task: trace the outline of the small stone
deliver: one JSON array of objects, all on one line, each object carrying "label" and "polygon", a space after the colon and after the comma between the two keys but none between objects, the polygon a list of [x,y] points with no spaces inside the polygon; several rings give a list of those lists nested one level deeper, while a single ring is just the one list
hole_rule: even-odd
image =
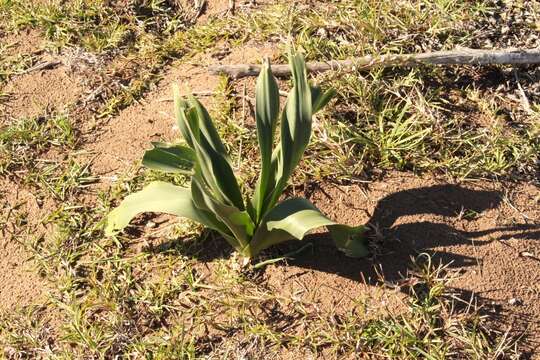
[{"label": "small stone", "polygon": [[148,228],[154,228],[158,225],[157,224],[151,221],[148,221],[145,226]]},{"label": "small stone", "polygon": [[508,303],[509,305],[514,306],[521,305],[522,303],[521,299],[515,298],[513,298],[508,301]]},{"label": "small stone", "polygon": [[316,33],[320,38],[327,38],[328,36],[328,31],[324,28],[319,28]]}]

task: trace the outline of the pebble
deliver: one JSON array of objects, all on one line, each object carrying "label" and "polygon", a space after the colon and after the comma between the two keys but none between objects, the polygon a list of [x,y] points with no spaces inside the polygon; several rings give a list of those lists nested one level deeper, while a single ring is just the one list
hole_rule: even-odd
[{"label": "pebble", "polygon": [[522,300],[517,298],[513,298],[508,301],[509,306],[510,305],[515,306],[520,305],[522,304]]}]

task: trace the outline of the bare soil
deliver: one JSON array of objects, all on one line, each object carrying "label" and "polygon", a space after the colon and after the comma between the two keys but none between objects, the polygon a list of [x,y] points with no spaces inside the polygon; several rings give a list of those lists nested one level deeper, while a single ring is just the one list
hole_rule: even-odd
[{"label": "bare soil", "polygon": [[[450,183],[430,177],[422,177],[395,172],[363,186],[344,186],[324,185],[314,191],[312,199],[317,206],[332,218],[353,225],[368,223],[376,229],[382,239],[378,255],[369,260],[352,260],[340,255],[330,246],[317,247],[314,253],[305,256],[282,268],[283,272],[297,273],[298,268],[309,269],[305,274],[305,279],[324,279],[318,284],[312,282],[308,287],[313,289],[330,283],[337,289],[351,289],[349,281],[353,281],[355,291],[361,291],[360,283],[375,284],[383,282],[398,287],[410,264],[410,258],[424,252],[433,254],[435,260],[450,265],[449,269],[456,273],[451,285],[464,300],[473,299],[505,330],[515,333],[528,328],[533,337],[528,340],[533,348],[540,345],[540,338],[536,335],[540,329],[540,287],[540,223],[539,188],[528,184],[482,181],[459,183]],[[326,279],[329,275],[339,275],[341,279]]]},{"label": "bare soil", "polygon": [[17,56],[23,54],[35,54],[39,53],[43,45],[43,38],[42,34],[37,30],[31,29],[18,32],[12,32],[0,33],[0,39],[2,43],[7,45],[8,47],[5,52],[5,57]]},{"label": "bare soil", "polygon": [[7,224],[0,229],[0,269],[4,269],[0,273],[0,310],[12,309],[16,307],[41,303],[46,300],[47,287],[43,279],[39,276],[33,263],[30,259],[31,254],[25,250],[24,242],[38,238],[48,230],[41,223],[41,219],[54,209],[54,204],[49,202],[45,204],[39,203],[35,196],[29,191],[10,182],[0,181],[2,191],[0,195],[0,206],[7,219]]},{"label": "bare soil", "polygon": [[[190,91],[197,95],[201,101],[211,112],[214,107],[214,99],[212,95],[215,91],[220,82],[220,76],[207,74],[206,65],[215,62],[214,53],[198,55],[187,63],[174,63],[155,89],[147,94],[144,99],[120,112],[117,116],[110,120],[103,126],[85,135],[86,139],[83,147],[93,155],[92,172],[97,175],[109,175],[129,168],[135,160],[140,160],[145,150],[151,147],[150,141],[177,141],[180,136],[173,113],[172,98],[172,84],[178,84],[183,95]],[[259,61],[263,56],[271,57],[277,52],[273,46],[254,46],[238,48],[228,51],[226,56],[221,59],[222,62],[234,63],[240,61]]]},{"label": "bare soil", "polygon": [[1,90],[9,96],[9,101],[3,105],[4,109],[3,113],[9,118],[32,117],[52,112],[62,113],[78,98],[82,91],[79,80],[71,75],[67,66],[60,66],[56,68],[48,70],[35,71],[16,77],[11,81]]}]

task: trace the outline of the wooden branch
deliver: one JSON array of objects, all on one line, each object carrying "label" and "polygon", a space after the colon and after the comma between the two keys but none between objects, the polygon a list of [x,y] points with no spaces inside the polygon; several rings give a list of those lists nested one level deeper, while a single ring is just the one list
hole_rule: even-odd
[{"label": "wooden branch", "polygon": [[[457,49],[459,50],[432,52],[417,54],[410,54],[371,56],[370,55],[341,61],[333,60],[326,62],[315,62],[307,63],[308,72],[323,72],[333,70],[347,72],[366,70],[377,67],[407,66],[411,67],[425,64],[436,65],[454,65],[458,64],[465,65],[512,64],[540,64],[540,49],[524,50],[510,49],[498,50]],[[234,79],[259,75],[260,65],[246,64],[238,64],[236,65],[211,65],[208,69],[211,74],[225,74]],[[282,77],[290,76],[290,70],[289,65],[272,65],[272,70],[275,76]]]},{"label": "wooden branch", "polygon": [[27,69],[22,72],[22,74],[26,74],[35,71],[39,71],[48,69],[52,69],[58,66],[64,64],[60,61],[55,61],[57,60],[53,61],[47,61],[40,63],[39,63],[34,66]]}]

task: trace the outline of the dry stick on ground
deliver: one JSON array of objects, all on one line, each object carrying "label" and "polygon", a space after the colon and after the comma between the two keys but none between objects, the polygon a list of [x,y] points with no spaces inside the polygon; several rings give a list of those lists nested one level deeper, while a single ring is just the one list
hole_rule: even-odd
[{"label": "dry stick on ground", "polygon": [[[339,61],[333,60],[326,62],[315,62],[307,63],[308,72],[322,72],[333,70],[349,72],[359,70],[365,70],[377,67],[408,66],[417,66],[425,64],[439,65],[471,64],[476,65],[499,64],[535,64],[540,63],[540,49],[524,50],[510,49],[498,50],[457,49],[459,50],[432,52],[417,54],[407,54],[372,56],[366,56]],[[234,65],[212,65],[208,69],[211,74],[225,74],[235,79],[252,76],[258,76],[260,69],[260,65],[242,64]],[[280,77],[291,76],[289,65],[272,65],[273,74]]]},{"label": "dry stick on ground", "polygon": [[55,61],[57,60],[53,61],[47,61],[37,64],[34,66],[29,68],[22,72],[22,74],[26,74],[34,71],[38,71],[43,70],[52,69],[63,64],[61,61]]}]

